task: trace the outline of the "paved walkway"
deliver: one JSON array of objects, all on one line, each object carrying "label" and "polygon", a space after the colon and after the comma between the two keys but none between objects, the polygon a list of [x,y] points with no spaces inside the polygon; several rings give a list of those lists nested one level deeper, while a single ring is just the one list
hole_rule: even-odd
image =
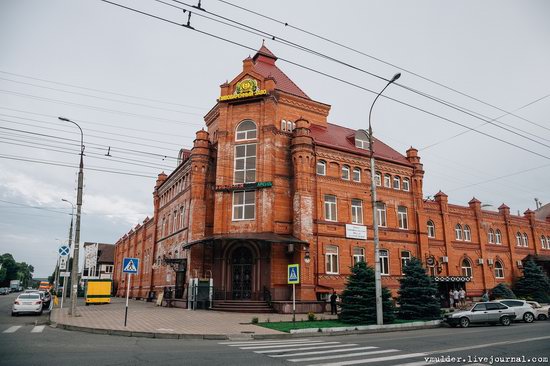
[{"label": "paved walkway", "polygon": [[[74,317],[67,315],[69,302],[67,302],[63,309],[55,308],[51,314],[51,321],[68,329],[82,328],[81,330],[96,331],[100,333],[107,333],[125,335],[136,335],[140,333],[144,336],[171,335],[183,335],[179,337],[184,339],[186,335],[191,337],[212,336],[223,336],[223,338],[235,338],[240,336],[284,334],[280,332],[251,324],[252,318],[257,316],[260,322],[292,321],[292,314],[271,314],[235,313],[204,310],[191,310],[176,308],[158,307],[153,303],[135,300],[130,300],[129,305],[127,327],[124,326],[125,298],[112,298],[112,304],[83,306],[80,302],[77,312],[80,316]],[[337,316],[326,314],[317,314],[317,318],[331,319]],[[296,320],[307,320],[307,314],[296,314]]]}]

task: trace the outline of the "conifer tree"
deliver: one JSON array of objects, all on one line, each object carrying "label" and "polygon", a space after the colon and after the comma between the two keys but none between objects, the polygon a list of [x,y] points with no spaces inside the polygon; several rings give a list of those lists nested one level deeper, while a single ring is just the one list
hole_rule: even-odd
[{"label": "conifer tree", "polygon": [[[348,278],[345,289],[341,296],[341,312],[338,318],[343,322],[353,324],[369,324],[376,323],[376,302],[375,279],[374,269],[368,266],[363,262],[358,262],[352,269],[352,273]],[[383,320],[385,324],[393,322],[394,318],[394,307],[391,298],[391,292],[386,288],[382,288],[383,312]]]},{"label": "conifer tree", "polygon": [[524,263],[523,274],[516,282],[514,287],[514,291],[517,296],[527,299],[543,303],[550,302],[550,282],[548,277],[544,272],[542,268],[536,264],[532,259]]},{"label": "conifer tree", "polygon": [[400,279],[400,286],[398,302],[400,304],[399,315],[402,319],[421,320],[436,319],[441,317],[440,310],[441,305],[438,296],[438,290],[435,284],[427,274],[422,265],[421,261],[416,258],[412,258],[404,269],[404,277]]},{"label": "conifer tree", "polygon": [[494,299],[514,299],[517,297],[516,296],[509,286],[503,283],[500,283],[491,290],[491,298]]}]

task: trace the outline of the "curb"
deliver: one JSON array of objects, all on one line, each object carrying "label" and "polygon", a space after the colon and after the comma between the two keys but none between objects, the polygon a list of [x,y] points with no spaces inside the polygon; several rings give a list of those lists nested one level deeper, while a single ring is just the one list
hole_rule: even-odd
[{"label": "curb", "polygon": [[310,337],[333,336],[376,333],[382,333],[413,330],[439,328],[444,323],[440,320],[422,321],[399,324],[359,326],[332,328],[310,328],[293,330],[289,333],[271,334],[247,334],[246,336],[241,334],[188,334],[168,333],[140,332],[124,330],[84,327],[52,322],[50,324],[51,327],[72,331],[78,331],[87,333],[128,337],[134,337],[164,339],[214,340],[233,340],[245,338],[251,340],[280,339]]}]

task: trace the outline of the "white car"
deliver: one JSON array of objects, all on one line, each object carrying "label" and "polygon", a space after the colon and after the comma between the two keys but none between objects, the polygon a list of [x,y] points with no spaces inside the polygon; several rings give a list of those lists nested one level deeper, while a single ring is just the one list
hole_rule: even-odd
[{"label": "white car", "polygon": [[528,323],[532,323],[535,318],[535,312],[533,308],[525,300],[511,299],[500,299],[495,301],[502,303],[506,305],[515,311],[516,315],[516,320],[522,320]]},{"label": "white car", "polygon": [[12,309],[12,316],[17,316],[21,313],[29,312],[31,313],[42,314],[42,309],[43,303],[41,297],[39,293],[23,293],[18,296],[14,302]]},{"label": "white car", "polygon": [[527,301],[527,303],[531,305],[535,311],[535,315],[536,319],[541,320],[547,320],[549,317],[549,311],[550,305],[546,305],[542,306],[538,302],[532,301]]}]

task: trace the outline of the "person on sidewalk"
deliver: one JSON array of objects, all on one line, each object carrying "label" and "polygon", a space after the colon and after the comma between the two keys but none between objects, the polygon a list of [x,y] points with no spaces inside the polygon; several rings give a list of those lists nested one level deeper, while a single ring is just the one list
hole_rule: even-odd
[{"label": "person on sidewalk", "polygon": [[487,290],[485,290],[485,291],[481,298],[482,302],[488,302],[489,300],[489,295]]},{"label": "person on sidewalk", "polygon": [[465,288],[461,288],[459,292],[461,306],[463,306],[463,308],[466,304],[465,297],[466,293],[464,289]]},{"label": "person on sidewalk", "polygon": [[452,288],[449,292],[449,306],[450,308],[454,308],[454,302],[453,291]]},{"label": "person on sidewalk", "polygon": [[459,291],[456,289],[454,289],[453,293],[453,297],[455,308],[457,308],[459,307],[460,295]]},{"label": "person on sidewalk", "polygon": [[337,313],[337,307],[336,303],[337,297],[336,293],[333,289],[333,293],[330,297],[331,315],[336,315]]}]

